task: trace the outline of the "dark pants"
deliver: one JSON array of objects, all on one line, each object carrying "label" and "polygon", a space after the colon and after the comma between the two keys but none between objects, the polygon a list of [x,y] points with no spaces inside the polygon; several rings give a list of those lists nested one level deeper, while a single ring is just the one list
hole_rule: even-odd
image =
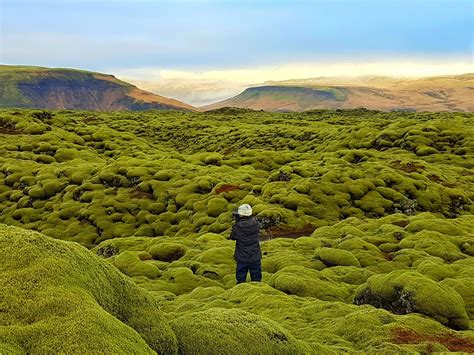
[{"label": "dark pants", "polygon": [[261,262],[259,259],[259,261],[252,263],[247,263],[237,262],[236,273],[237,284],[243,283],[246,282],[247,274],[250,271],[251,281],[256,281],[260,282],[262,278]]}]

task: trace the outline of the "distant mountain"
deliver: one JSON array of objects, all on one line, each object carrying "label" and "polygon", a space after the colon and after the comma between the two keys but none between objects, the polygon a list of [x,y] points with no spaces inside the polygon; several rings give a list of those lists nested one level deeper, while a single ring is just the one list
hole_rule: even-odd
[{"label": "distant mountain", "polygon": [[460,75],[431,77],[417,79],[395,78],[380,76],[346,77],[330,77],[272,82],[266,82],[264,86],[259,86],[248,88],[235,97],[200,108],[206,110],[227,107],[249,108],[257,110],[276,111],[301,111],[324,108],[333,109],[356,108],[361,107],[386,111],[399,110],[422,111],[474,111],[474,73]]},{"label": "distant mountain", "polygon": [[119,80],[112,75],[79,70],[54,68],[0,65],[0,107],[35,108],[80,109],[105,111],[103,110],[131,110],[135,111],[151,109],[176,110],[193,110],[193,107],[177,100],[167,98],[144,91],[129,83]]}]

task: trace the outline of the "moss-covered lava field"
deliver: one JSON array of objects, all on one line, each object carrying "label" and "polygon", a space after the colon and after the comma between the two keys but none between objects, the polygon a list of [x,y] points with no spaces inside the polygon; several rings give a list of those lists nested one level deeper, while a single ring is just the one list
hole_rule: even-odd
[{"label": "moss-covered lava field", "polygon": [[[377,352],[386,353],[474,352],[474,113],[418,113],[357,110],[325,110],[296,113],[272,113],[226,108],[203,113],[169,111],[119,112],[0,110],[0,248],[1,252],[0,323],[0,353],[76,352],[234,354]],[[242,203],[249,203],[261,224],[263,282],[235,285],[234,242],[229,239],[232,211]]]}]

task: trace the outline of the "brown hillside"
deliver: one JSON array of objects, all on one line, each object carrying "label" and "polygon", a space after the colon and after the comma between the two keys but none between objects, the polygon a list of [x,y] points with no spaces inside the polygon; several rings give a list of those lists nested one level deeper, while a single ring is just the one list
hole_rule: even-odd
[{"label": "brown hillside", "polygon": [[474,74],[463,74],[465,75],[432,77],[417,79],[378,77],[334,78],[319,78],[266,83],[266,85],[249,88],[237,96],[221,102],[204,107],[202,109],[215,109],[226,106],[271,111],[302,111],[316,109],[341,109],[362,107],[385,111],[399,110],[422,111],[474,111]]}]

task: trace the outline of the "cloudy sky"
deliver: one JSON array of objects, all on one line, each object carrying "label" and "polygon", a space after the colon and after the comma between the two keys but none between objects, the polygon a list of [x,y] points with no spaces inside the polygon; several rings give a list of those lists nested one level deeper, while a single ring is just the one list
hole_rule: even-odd
[{"label": "cloudy sky", "polygon": [[0,62],[7,64],[21,64],[78,68],[115,73],[122,77],[154,81],[166,78],[183,78],[191,80],[227,80],[244,83],[316,76],[378,74],[408,76],[459,73],[473,70],[473,0],[467,0],[257,0],[253,1],[215,0],[185,0],[181,1],[145,0],[0,0],[1,23],[0,34]]}]

